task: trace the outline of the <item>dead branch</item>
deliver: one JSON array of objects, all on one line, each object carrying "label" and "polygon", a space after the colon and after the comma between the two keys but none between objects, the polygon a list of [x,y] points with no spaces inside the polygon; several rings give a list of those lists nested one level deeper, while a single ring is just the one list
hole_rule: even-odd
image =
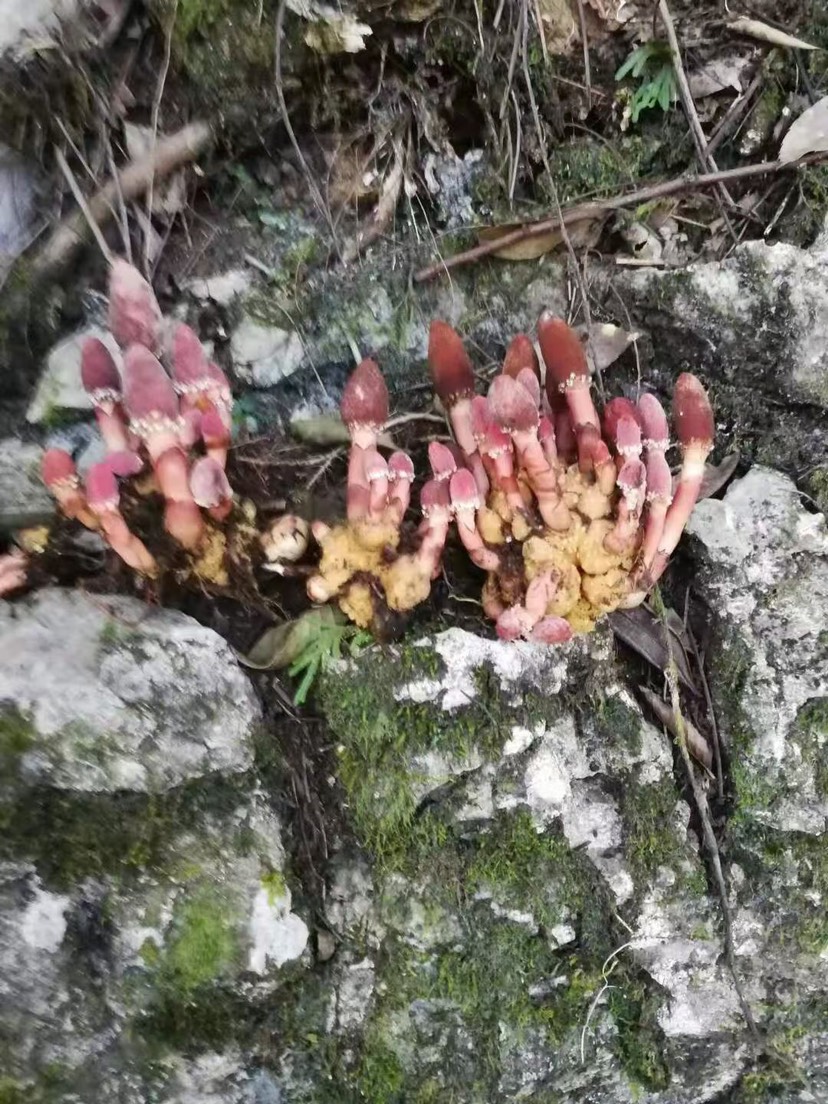
[{"label": "dead branch", "polygon": [[697,176],[683,176],[609,198],[576,204],[562,209],[560,217],[556,215],[523,226],[498,238],[482,242],[471,248],[424,267],[416,272],[412,278],[415,283],[426,282],[455,268],[474,262],[520,242],[560,229],[561,225],[599,217],[609,212],[671,196],[764,175],[770,175],[819,163],[828,157],[828,151],[819,151],[794,162],[786,163],[778,161],[764,162]]},{"label": "dead branch", "polygon": [[[205,122],[194,122],[158,142],[151,154],[128,164],[87,201],[88,214],[99,225],[106,223],[111,217],[120,193],[124,201],[136,198],[149,187],[152,180],[163,177],[196,157],[208,144],[212,136],[212,129]],[[86,239],[88,230],[87,218],[80,209],[59,223],[33,261],[31,274],[38,279],[51,278],[58,274],[71,259],[75,252]]]}]

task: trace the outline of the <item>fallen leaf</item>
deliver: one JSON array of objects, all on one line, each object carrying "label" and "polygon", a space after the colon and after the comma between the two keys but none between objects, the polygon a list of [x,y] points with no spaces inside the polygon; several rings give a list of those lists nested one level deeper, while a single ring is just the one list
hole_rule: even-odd
[{"label": "fallen leaf", "polygon": [[569,0],[536,0],[536,9],[542,25],[544,38],[547,50],[550,54],[557,55],[565,54],[571,46],[577,35],[577,23]]},{"label": "fallen leaf", "polygon": [[591,327],[582,326],[577,328],[579,335],[587,346],[587,354],[591,372],[602,371],[612,365],[632,343],[641,335],[637,332],[631,333],[616,325],[609,323],[593,323]]},{"label": "fallen leaf", "polygon": [[741,76],[747,66],[751,64],[749,58],[737,56],[714,59],[688,75],[688,82],[693,98],[697,100],[731,89],[739,93],[743,90]]},{"label": "fallen leaf", "polygon": [[722,489],[733,476],[740,461],[741,457],[739,452],[734,452],[725,457],[719,465],[706,464],[699,495],[699,500],[710,497]]},{"label": "fallen leaf", "polygon": [[810,153],[828,151],[828,96],[822,98],[804,111],[792,124],[782,142],[778,159],[783,163],[790,163]]},{"label": "fallen leaf", "polygon": [[726,25],[730,30],[777,46],[808,50],[815,50],[819,48],[761,21],[745,17],[740,17]]},{"label": "fallen leaf", "polygon": [[276,625],[266,630],[246,655],[237,653],[241,663],[248,667],[259,670],[277,670],[291,665],[323,628],[343,623],[345,617],[333,606],[323,606],[305,612],[297,619]]},{"label": "fallen leaf", "polygon": [[[492,255],[501,259],[511,261],[523,261],[536,259],[552,251],[562,244],[563,240],[560,230],[553,230],[546,233],[533,235],[495,251]],[[600,237],[604,219],[600,217],[581,220],[567,225],[567,231],[573,248],[592,248]],[[478,231],[478,237],[481,242],[495,241],[512,233],[524,224],[518,223],[508,223],[493,227],[484,228]]]},{"label": "fallen leaf", "polygon": [[[298,439],[307,444],[324,447],[346,446],[350,444],[350,438],[348,430],[338,414],[320,415],[308,418],[292,418],[289,425],[291,433]],[[390,433],[381,433],[378,438],[378,444],[385,448],[394,449],[395,445]]]},{"label": "fallen leaf", "polygon": [[305,43],[319,53],[327,55],[341,53],[357,53],[365,48],[365,39],[373,33],[371,27],[356,20],[354,16],[313,0],[287,0],[287,7],[310,24],[304,36]]},{"label": "fallen leaf", "polygon": [[661,722],[676,739],[684,735],[689,753],[710,772],[713,760],[711,749],[707,741],[699,731],[686,717],[682,717],[683,726],[679,725],[671,706],[646,687],[639,687],[639,691]]},{"label": "fallen leaf", "polygon": [[[614,633],[625,644],[631,648],[659,671],[664,673],[669,662],[664,637],[664,628],[660,620],[644,605],[632,609],[616,611],[608,617]],[[677,623],[671,620],[668,624],[671,635],[671,647],[681,681],[688,689],[696,691],[685,649],[683,624],[676,614]]]}]

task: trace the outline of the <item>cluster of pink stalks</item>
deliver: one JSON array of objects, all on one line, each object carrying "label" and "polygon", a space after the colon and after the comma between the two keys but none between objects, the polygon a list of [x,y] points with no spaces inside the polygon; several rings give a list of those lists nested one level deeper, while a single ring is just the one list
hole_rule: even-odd
[{"label": "cluster of pink stalks", "polygon": [[681,374],[675,386],[673,414],[683,461],[675,484],[666,459],[669,437],[666,414],[655,396],[644,393],[637,402],[615,397],[599,416],[592,399],[588,366],[581,340],[566,323],[545,313],[538,323],[539,358],[531,338],[519,334],[509,346],[501,372],[493,379],[486,397],[476,395],[473,368],[459,336],[445,322],[432,323],[429,348],[430,371],[454,432],[452,444],[432,443],[428,451],[433,475],[421,492],[422,521],[413,553],[399,554],[400,524],[408,504],[413,471],[409,457],[397,453],[387,461],[377,451],[377,440],[388,413],[387,392],[377,365],[367,360],[355,370],[343,399],[342,413],[352,439],[348,479],[348,526],[324,533],[322,563],[308,590],[315,600],[336,599],[357,623],[370,624],[367,596],[381,593],[390,609],[405,610],[423,599],[441,567],[442,552],[452,520],[473,563],[487,573],[482,603],[502,639],[560,643],[579,631],[588,631],[602,613],[639,604],[664,571],[698,497],[714,434],[712,410],[703,387],[693,375]]},{"label": "cluster of pink stalks", "polygon": [[135,267],[120,258],[111,267],[109,290],[109,329],[120,350],[120,367],[104,342],[90,337],[82,348],[81,372],[83,384],[92,401],[107,455],[89,468],[82,482],[70,454],[57,448],[45,452],[41,476],[65,515],[100,533],[120,558],[136,571],[151,576],[157,572],[157,562],[140,538],[130,530],[120,508],[119,482],[151,468],[156,488],[164,498],[164,526],[168,534],[188,551],[197,552],[206,534],[202,507],[218,522],[224,519],[232,508],[233,495],[224,470],[230,440],[232,399],[228,380],[220,368],[209,360],[195,332],[187,325],[164,319],[151,287]]}]

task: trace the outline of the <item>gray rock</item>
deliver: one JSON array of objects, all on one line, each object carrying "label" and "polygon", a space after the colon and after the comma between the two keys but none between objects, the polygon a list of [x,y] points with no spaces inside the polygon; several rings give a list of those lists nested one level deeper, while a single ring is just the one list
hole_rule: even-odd
[{"label": "gray rock", "polygon": [[82,385],[80,373],[81,349],[83,343],[87,338],[96,337],[105,343],[119,364],[120,354],[116,343],[109,332],[97,326],[91,326],[64,339],[49,352],[45,365],[26,415],[30,423],[41,423],[56,411],[67,410],[91,411],[92,404]]},{"label": "gray rock", "polygon": [[181,613],[152,609],[125,597],[93,599],[72,591],[44,590],[21,602],[0,606],[0,698],[4,715],[14,715],[26,736],[15,767],[19,783],[39,782],[70,791],[111,792],[118,791],[161,792],[191,779],[217,772],[246,771],[252,762],[251,736],[259,720],[258,702],[225,641]]},{"label": "gray rock", "polygon": [[49,520],[54,514],[54,502],[40,478],[40,463],[44,450],[37,445],[25,443],[16,438],[2,438],[0,442],[0,532],[7,531]]},{"label": "gray rock", "polygon": [[[31,240],[35,230],[39,193],[42,181],[34,166],[20,157],[8,147],[0,143],[0,285],[8,273],[14,261],[27,246]],[[2,4],[0,4],[0,18],[2,18]]]},{"label": "gray rock", "polygon": [[297,333],[262,323],[250,317],[244,317],[233,332],[231,339],[231,352],[236,373],[241,380],[257,388],[267,388],[275,385],[281,380],[291,375],[302,364],[305,354],[302,342]]},{"label": "gray rock", "polygon": [[797,401],[828,407],[828,309],[828,235],[823,234],[808,251],[786,243],[747,242],[724,261],[690,265],[678,273],[655,269],[627,273],[622,281],[635,303],[655,302],[675,320],[678,332],[698,338],[722,363],[722,371],[731,380],[750,363],[755,377],[771,373],[783,395]]},{"label": "gray rock", "polygon": [[703,544],[702,595],[715,613],[720,635],[721,663],[724,669],[738,661],[739,698],[729,706],[738,708],[750,737],[739,748],[739,769],[775,791],[764,803],[752,805],[746,816],[786,832],[825,833],[828,814],[828,795],[820,781],[826,736],[813,735],[817,743],[806,746],[801,718],[804,709],[828,697],[828,659],[825,654],[824,632],[828,619],[828,536],[824,515],[807,512],[794,484],[781,474],[756,465],[744,478],[732,484],[722,501],[706,500],[697,505],[687,530]]},{"label": "gray rock", "polygon": [[78,8],[76,0],[33,0],[29,3],[21,4],[16,0],[0,0],[0,56],[8,54],[18,58],[38,46],[42,48],[58,30],[60,22],[72,16]]},{"label": "gray rock", "polygon": [[183,289],[199,300],[209,300],[223,306],[231,304],[236,298],[245,294],[250,288],[252,284],[252,275],[248,269],[233,269],[226,272],[204,277],[195,277],[183,283]]}]

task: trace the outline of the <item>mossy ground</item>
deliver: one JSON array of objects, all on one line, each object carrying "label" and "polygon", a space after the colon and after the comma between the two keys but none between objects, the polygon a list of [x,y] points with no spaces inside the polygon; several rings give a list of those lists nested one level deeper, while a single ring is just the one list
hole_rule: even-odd
[{"label": "mossy ground", "polygon": [[[468,706],[446,713],[437,702],[398,700],[399,687],[440,675],[442,660],[429,648],[407,646],[390,656],[379,651],[360,657],[358,678],[343,673],[324,679],[320,699],[339,744],[340,770],[352,821],[362,846],[373,856],[381,917],[392,927],[380,957],[376,1004],[354,1062],[340,1068],[340,1085],[352,1085],[369,1104],[435,1099],[465,1101],[500,1099],[498,1085],[505,1061],[504,1032],[518,1040],[538,1032],[552,1050],[576,1037],[603,982],[600,970],[608,955],[625,940],[606,888],[587,857],[572,850],[556,824],[540,830],[526,810],[502,811],[477,828],[454,820],[450,791],[439,801],[420,801],[414,761],[426,751],[463,763],[474,753],[484,761],[497,761],[511,730],[559,720],[566,700],[529,691],[506,695],[491,671],[479,670],[477,693]],[[668,1074],[655,1015],[661,1000],[642,973],[624,961],[613,976],[613,998],[596,1013],[613,1023],[615,1057],[631,1082],[651,1089],[666,1085]],[[652,876],[658,866],[687,858],[663,823],[675,810],[676,794],[669,778],[664,787],[640,787],[644,797],[628,799],[624,815],[630,830],[630,852],[637,874]],[[453,1061],[444,1054],[429,1065],[427,1037],[420,1039],[416,1077],[411,1073],[410,1036],[425,1029],[410,1017],[414,1007],[431,1008]],[[631,745],[641,744],[632,713],[620,702],[606,705],[606,723]],[[425,945],[406,937],[406,898],[413,898],[425,925]],[[552,932],[569,929],[573,938],[560,946]],[[451,938],[456,925],[463,938]]]}]

